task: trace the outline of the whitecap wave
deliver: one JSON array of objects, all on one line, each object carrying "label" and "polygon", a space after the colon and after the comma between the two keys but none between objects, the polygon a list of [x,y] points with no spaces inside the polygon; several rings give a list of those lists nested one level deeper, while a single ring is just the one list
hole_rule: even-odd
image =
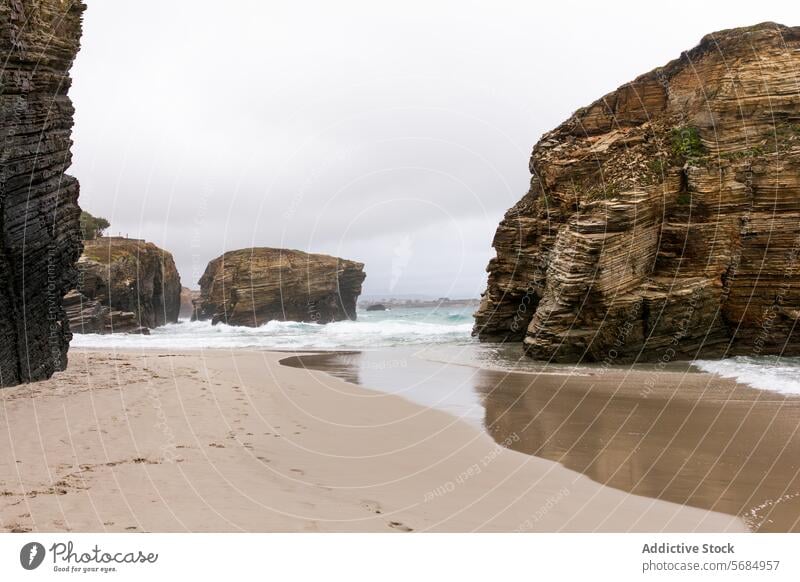
[{"label": "whitecap wave", "polygon": [[323,325],[311,323],[272,321],[256,328],[220,324],[214,325],[207,321],[197,322],[186,321],[153,329],[149,336],[126,334],[103,335],[91,334],[75,334],[71,345],[76,347],[99,348],[202,349],[226,348],[319,349],[359,349],[408,345],[424,345],[470,341],[471,323],[447,323],[406,319],[384,319],[368,321],[342,321]]},{"label": "whitecap wave", "polygon": [[731,358],[718,360],[697,360],[693,364],[703,371],[734,379],[738,382],[746,384],[756,388],[788,394],[800,394],[800,358],[776,357],[752,357],[739,356]]}]

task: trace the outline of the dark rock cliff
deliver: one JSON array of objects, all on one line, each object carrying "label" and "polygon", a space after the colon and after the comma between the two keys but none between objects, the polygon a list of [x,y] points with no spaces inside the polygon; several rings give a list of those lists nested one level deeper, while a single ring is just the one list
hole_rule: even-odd
[{"label": "dark rock cliff", "polygon": [[177,322],[181,305],[181,288],[180,279],[172,255],[153,244],[141,240],[116,237],[103,237],[95,240],[86,241],[84,251],[78,263],[79,275],[76,289],[70,292],[65,299],[72,331],[78,333],[106,333],[135,332],[146,333],[149,329],[169,323]]},{"label": "dark rock cliff", "polygon": [[365,275],[362,263],[325,255],[304,253],[300,251],[268,248],[253,248],[230,251],[210,262],[199,282],[201,287],[200,298],[195,301],[196,319],[211,319],[214,324],[221,322],[233,325],[258,326],[271,320],[326,323],[346,319],[356,319],[356,304]]},{"label": "dark rock cliff", "polygon": [[83,4],[78,0],[40,0],[36,2],[0,0],[0,160],[0,387],[44,379],[65,368],[68,347],[71,337],[61,299],[75,283],[76,273],[74,265],[81,252],[77,180],[64,173],[71,163],[70,149],[73,108],[67,94],[70,85],[69,70],[79,48]]},{"label": "dark rock cliff", "polygon": [[638,78],[579,111],[536,143],[530,162],[531,190],[506,215],[493,238],[497,257],[490,261],[488,286],[476,316],[475,334],[483,340],[522,341],[529,356],[560,361],[668,360],[701,356],[800,354],[800,138],[800,30],[766,22],[756,26],[713,33],[676,60]]}]

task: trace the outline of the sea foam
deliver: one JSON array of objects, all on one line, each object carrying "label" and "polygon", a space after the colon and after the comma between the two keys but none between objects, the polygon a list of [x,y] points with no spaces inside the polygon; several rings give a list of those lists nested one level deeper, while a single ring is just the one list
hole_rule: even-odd
[{"label": "sea foam", "polygon": [[326,324],[272,321],[255,328],[222,324],[212,325],[209,321],[169,324],[152,330],[149,336],[126,334],[101,335],[91,334],[75,334],[71,345],[77,347],[100,348],[192,349],[235,348],[309,349],[354,349],[414,345],[424,345],[470,341],[471,317],[453,313],[439,315],[417,311],[406,313],[389,313],[372,316],[359,314],[359,321],[343,321]]},{"label": "sea foam", "polygon": [[713,373],[726,378],[730,378],[756,388],[788,394],[800,394],[800,358],[778,357],[751,357],[740,356],[721,360],[698,360],[694,362],[695,366],[706,372]]}]

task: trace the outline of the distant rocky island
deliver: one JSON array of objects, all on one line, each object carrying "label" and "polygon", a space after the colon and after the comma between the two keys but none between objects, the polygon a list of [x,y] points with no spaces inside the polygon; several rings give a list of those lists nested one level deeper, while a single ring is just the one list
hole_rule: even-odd
[{"label": "distant rocky island", "polygon": [[153,244],[142,240],[117,237],[101,237],[96,239],[85,241],[83,254],[78,262],[79,277],[76,287],[65,296],[64,303],[69,319],[71,330],[76,333],[148,333],[150,329],[169,323],[177,323],[181,306],[181,282],[172,255]]},{"label": "distant rocky island", "polygon": [[520,341],[533,358],[560,361],[650,360],[731,355],[800,354],[800,97],[797,82],[800,65],[800,29],[766,23],[710,34],[681,57],[634,80],[579,111],[536,143],[530,160],[531,188],[501,221],[492,243],[498,255],[488,263],[489,279],[473,332],[482,340]]},{"label": "distant rocky island", "polygon": [[84,6],[80,1],[42,0],[35,2],[0,2],[0,53],[4,56],[0,74],[0,263],[0,388],[43,379],[66,367],[68,346],[71,336],[61,297],[75,284],[77,274],[74,265],[81,253],[77,180],[65,174],[72,161],[70,150],[73,108],[67,93],[70,86],[69,70],[78,51]]},{"label": "distant rocky island", "polygon": [[255,327],[272,320],[325,323],[356,318],[356,303],[366,276],[363,263],[326,255],[305,253],[301,251],[261,247],[242,249],[228,252],[210,262],[200,280],[200,297],[194,301],[195,310],[193,318],[197,320],[211,320],[212,324],[222,323]]}]

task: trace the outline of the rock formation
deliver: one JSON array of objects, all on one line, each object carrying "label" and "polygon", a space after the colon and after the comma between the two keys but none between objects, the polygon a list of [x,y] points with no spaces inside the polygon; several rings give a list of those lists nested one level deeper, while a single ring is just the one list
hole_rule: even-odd
[{"label": "rock formation", "polygon": [[482,340],[522,340],[529,356],[553,361],[667,360],[700,356],[800,354],[800,50],[800,30],[766,22],[757,26],[712,33],[675,61],[641,76],[579,111],[536,143],[530,162],[531,190],[504,216],[493,241],[497,256],[490,261],[488,287],[476,315],[475,334]]},{"label": "rock formation", "polygon": [[149,328],[140,325],[137,314],[133,312],[117,310],[102,304],[99,300],[91,299],[80,292],[73,289],[66,294],[63,300],[63,305],[69,320],[70,330],[74,333],[97,333],[101,334],[116,333],[135,333],[149,335]]},{"label": "rock formation", "polygon": [[199,299],[200,295],[199,291],[190,289],[182,286],[180,296],[180,304],[179,319],[193,319],[194,307],[194,301]]},{"label": "rock formation", "polygon": [[233,325],[258,326],[272,320],[326,323],[346,319],[356,320],[356,304],[365,275],[362,263],[325,255],[304,253],[300,251],[269,248],[250,248],[228,252],[210,262],[199,282],[201,288],[200,299],[195,301],[196,319],[211,319],[213,324],[221,322]]},{"label": "rock formation", "polygon": [[65,301],[72,331],[78,333],[147,333],[149,329],[177,321],[181,305],[181,288],[180,279],[172,255],[153,244],[141,240],[116,237],[103,237],[85,242],[84,252],[78,263],[80,273],[76,289],[66,296]]},{"label": "rock formation", "polygon": [[0,5],[0,144],[0,387],[44,379],[65,367],[70,335],[61,297],[74,285],[76,274],[74,265],[81,252],[77,180],[64,174],[71,162],[70,148],[73,108],[67,94],[70,85],[69,70],[79,48],[83,4],[78,0],[40,0],[36,2],[1,0]]}]

